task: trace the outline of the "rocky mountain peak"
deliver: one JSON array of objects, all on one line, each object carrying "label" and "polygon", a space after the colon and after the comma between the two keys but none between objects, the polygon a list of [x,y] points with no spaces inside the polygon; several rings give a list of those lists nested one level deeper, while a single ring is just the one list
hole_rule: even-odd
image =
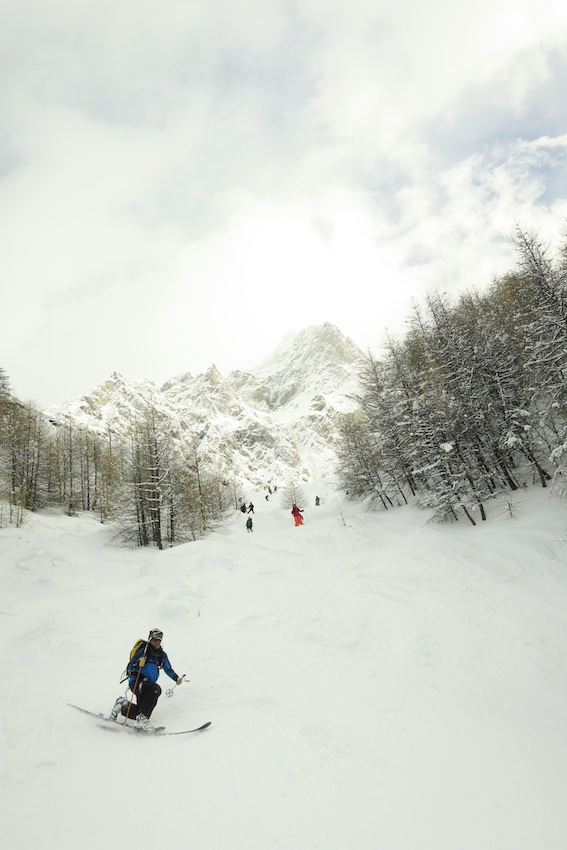
[{"label": "rocky mountain peak", "polygon": [[47,413],[52,421],[74,420],[86,427],[101,431],[111,423],[113,430],[126,432],[130,422],[152,406],[175,421],[177,429],[189,440],[198,441],[199,451],[209,457],[211,463],[222,456],[223,469],[231,468],[240,481],[258,485],[277,476],[282,481],[291,476],[307,478],[323,474],[333,468],[339,412],[354,407],[348,397],[355,391],[362,351],[334,325],[327,323],[288,335],[273,355],[248,372],[234,371],[226,379],[214,364],[195,378],[189,371],[169,380],[159,388],[149,381],[127,382],[120,373],[114,373],[91,392]]}]

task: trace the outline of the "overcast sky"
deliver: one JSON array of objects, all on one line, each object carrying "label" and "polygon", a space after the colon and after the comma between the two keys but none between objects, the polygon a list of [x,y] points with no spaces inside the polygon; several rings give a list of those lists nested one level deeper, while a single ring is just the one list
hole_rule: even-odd
[{"label": "overcast sky", "polygon": [[331,320],[362,347],[378,350],[386,328],[401,333],[412,302],[434,287],[456,293],[471,286],[482,289],[514,263],[509,239],[517,222],[553,243],[562,239],[567,217],[567,3],[563,0],[396,0],[111,0],[0,0],[0,273],[2,329],[0,359],[17,397],[49,406],[89,391],[116,370],[130,380],[149,378],[159,384],[182,372],[200,373],[214,362],[223,373],[250,366],[274,349],[288,331]]}]

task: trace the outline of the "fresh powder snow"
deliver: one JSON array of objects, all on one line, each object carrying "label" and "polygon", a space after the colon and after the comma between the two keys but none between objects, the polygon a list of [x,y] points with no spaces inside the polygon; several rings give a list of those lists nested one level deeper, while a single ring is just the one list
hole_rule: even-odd
[{"label": "fresh powder snow", "polygon": [[[2,844],[10,850],[109,850],[116,847],[191,847],[214,850],[564,850],[567,842],[567,672],[567,537],[565,504],[537,488],[491,502],[488,523],[437,525],[412,506],[374,514],[337,496],[330,482],[303,484],[305,525],[296,529],[282,493],[247,492],[255,507],[253,533],[247,533],[242,512],[206,539],[164,551],[120,548],[94,515],[29,514],[22,528],[0,528],[2,685],[0,700]],[[191,735],[164,738],[109,733],[66,703],[108,713],[125,686],[118,683],[133,643],[154,627],[164,630],[164,646],[176,671],[191,680],[165,696],[174,683],[162,674],[163,693],[151,720],[175,732],[212,720],[210,729]]]}]

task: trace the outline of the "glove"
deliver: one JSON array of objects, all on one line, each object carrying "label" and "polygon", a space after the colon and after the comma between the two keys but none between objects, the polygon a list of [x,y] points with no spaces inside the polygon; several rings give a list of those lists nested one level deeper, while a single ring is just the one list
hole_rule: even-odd
[{"label": "glove", "polygon": [[141,657],[138,663],[138,666],[140,669],[143,668],[146,662],[146,658],[145,657]]},{"label": "glove", "polygon": [[183,679],[182,677],[178,677],[176,681],[176,685],[181,685],[183,681]]}]

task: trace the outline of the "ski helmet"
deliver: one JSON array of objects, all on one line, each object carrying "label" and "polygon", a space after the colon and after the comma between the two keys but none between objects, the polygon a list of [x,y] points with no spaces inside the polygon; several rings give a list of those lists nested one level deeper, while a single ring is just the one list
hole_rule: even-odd
[{"label": "ski helmet", "polygon": [[149,636],[148,640],[150,641],[154,639],[163,640],[163,633],[161,630],[157,629],[153,629],[149,631]]}]

